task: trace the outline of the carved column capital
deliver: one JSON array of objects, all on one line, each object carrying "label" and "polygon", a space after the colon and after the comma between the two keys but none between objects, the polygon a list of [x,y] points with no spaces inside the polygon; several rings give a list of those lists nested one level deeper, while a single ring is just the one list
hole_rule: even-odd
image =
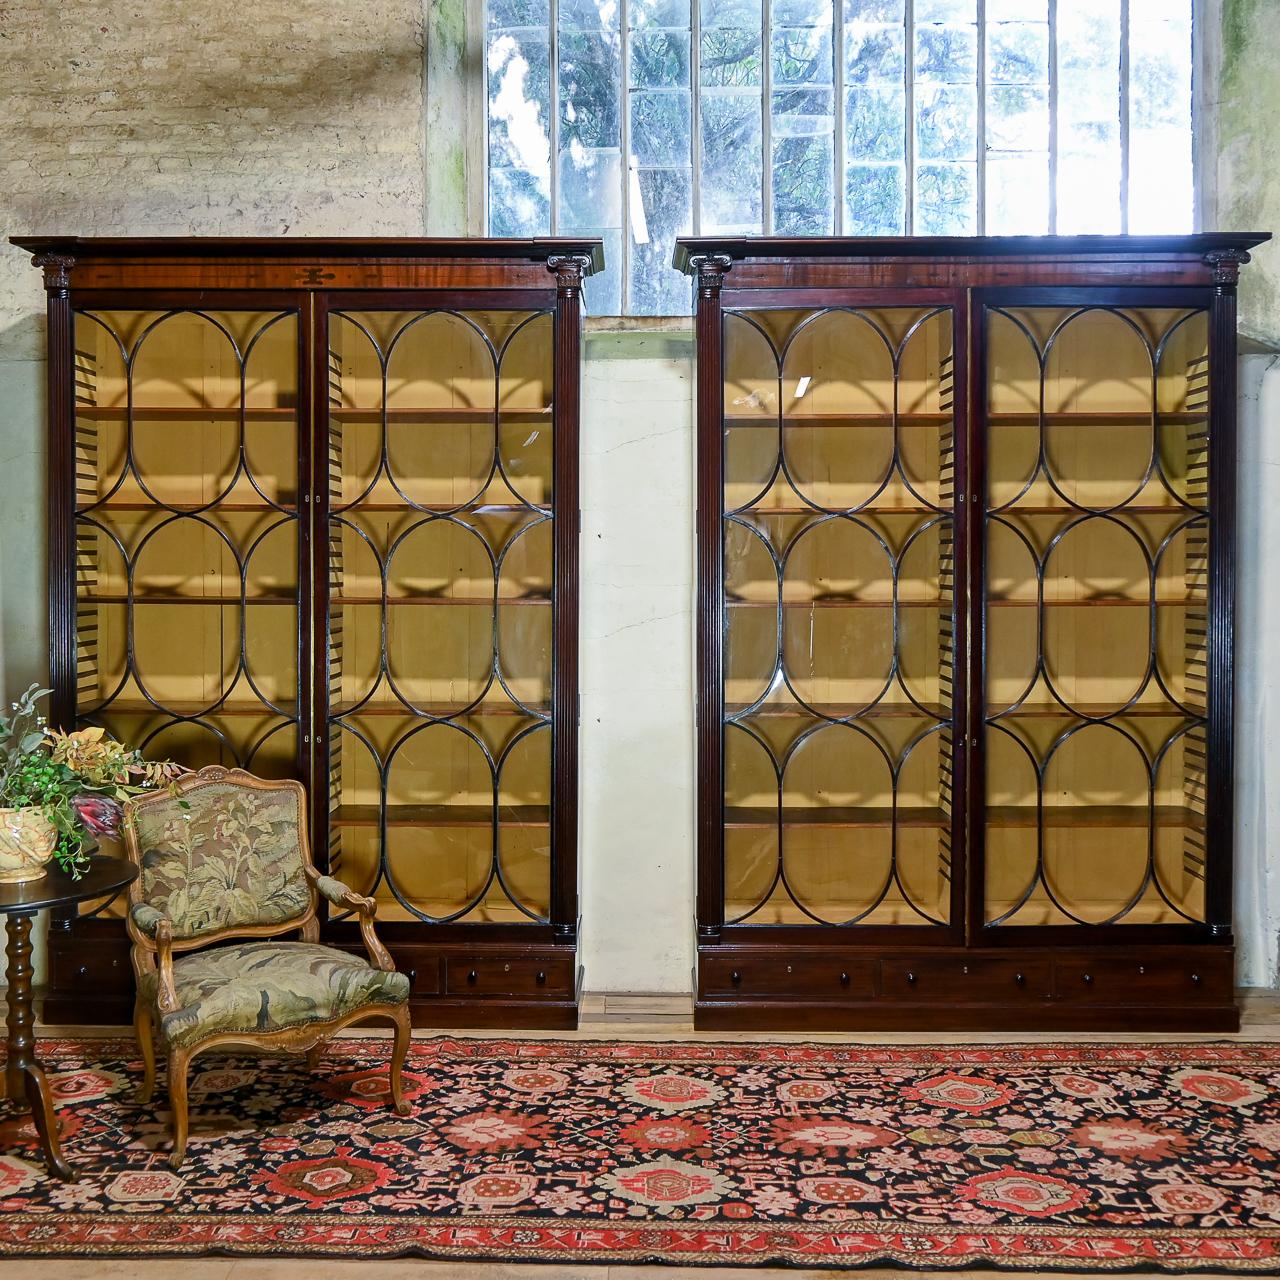
[{"label": "carved column capital", "polygon": [[563,254],[549,256],[546,261],[546,268],[556,277],[559,296],[566,297],[581,291],[583,282],[592,265],[592,257],[586,254]]},{"label": "carved column capital", "polygon": [[65,296],[70,290],[70,271],[75,261],[71,256],[49,253],[32,256],[33,265],[43,270],[45,287],[48,292],[57,296]]},{"label": "carved column capital", "polygon": [[732,258],[726,254],[698,254],[690,257],[689,264],[697,284],[697,288],[702,297],[709,298],[716,296],[721,288],[725,277],[732,265]]},{"label": "carved column capital", "polygon": [[1231,248],[1222,248],[1208,251],[1203,256],[1203,262],[1211,269],[1213,282],[1216,286],[1228,286],[1237,284],[1240,268],[1252,259],[1247,250]]}]

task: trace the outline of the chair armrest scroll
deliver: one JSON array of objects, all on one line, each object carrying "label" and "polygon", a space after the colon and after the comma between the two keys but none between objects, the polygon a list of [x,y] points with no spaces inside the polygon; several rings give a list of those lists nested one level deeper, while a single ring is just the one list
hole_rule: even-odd
[{"label": "chair armrest scroll", "polygon": [[158,966],[157,1003],[161,1012],[166,1014],[176,1012],[179,1007],[174,982],[172,944],[172,922],[164,912],[148,904],[138,903],[130,908],[130,921],[145,940],[144,944],[155,948]]},{"label": "chair armrest scroll", "polygon": [[381,971],[394,972],[395,966],[390,955],[377,937],[374,928],[374,920],[377,905],[375,899],[357,894],[347,885],[333,877],[322,875],[313,868],[307,867],[306,875],[318,893],[333,905],[356,912],[363,942],[374,966]]}]

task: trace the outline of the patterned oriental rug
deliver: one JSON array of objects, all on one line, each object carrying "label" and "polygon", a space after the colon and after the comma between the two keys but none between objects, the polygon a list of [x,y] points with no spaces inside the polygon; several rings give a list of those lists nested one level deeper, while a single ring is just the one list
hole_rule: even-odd
[{"label": "patterned oriental rug", "polygon": [[342,1040],[314,1078],[291,1060],[228,1057],[196,1062],[192,1087],[192,1139],[185,1167],[168,1170],[166,1112],[132,1101],[141,1068],[130,1041],[46,1041],[40,1046],[61,1103],[67,1156],[81,1176],[69,1185],[45,1177],[28,1119],[0,1110],[0,1256],[328,1255],[506,1261],[998,1268],[1280,1274],[1280,1046],[1251,1044],[949,1047],[439,1039],[416,1041],[405,1079],[414,1114],[401,1119],[384,1106],[386,1041]]}]

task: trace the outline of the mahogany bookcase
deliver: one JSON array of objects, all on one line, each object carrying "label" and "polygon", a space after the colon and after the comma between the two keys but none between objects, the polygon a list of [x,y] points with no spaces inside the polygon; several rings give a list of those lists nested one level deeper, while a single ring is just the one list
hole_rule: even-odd
[{"label": "mahogany bookcase", "polygon": [[[579,348],[582,281],[603,264],[598,240],[58,239],[18,238],[43,270],[48,299],[51,684],[56,725],[101,725],[128,743],[194,767],[217,762],[308,784],[310,835],[320,864],[379,903],[379,932],[410,979],[417,1018],[430,1024],[571,1027],[577,1022],[577,676]],[[119,899],[62,914],[51,926],[46,1019],[62,1023],[127,1021],[134,987]],[[359,948],[355,922],[333,910],[322,928],[327,942]]]}]

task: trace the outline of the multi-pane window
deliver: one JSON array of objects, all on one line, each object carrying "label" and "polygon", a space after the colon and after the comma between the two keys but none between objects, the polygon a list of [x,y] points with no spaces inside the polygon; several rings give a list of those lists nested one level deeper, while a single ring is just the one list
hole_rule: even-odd
[{"label": "multi-pane window", "polygon": [[674,239],[681,234],[871,235],[1066,234],[1189,231],[1193,217],[1191,90],[1193,0],[487,0],[488,226],[492,235],[587,234],[604,237],[608,270],[587,282],[587,305],[596,314],[672,314],[689,310],[688,284],[669,267]]}]

